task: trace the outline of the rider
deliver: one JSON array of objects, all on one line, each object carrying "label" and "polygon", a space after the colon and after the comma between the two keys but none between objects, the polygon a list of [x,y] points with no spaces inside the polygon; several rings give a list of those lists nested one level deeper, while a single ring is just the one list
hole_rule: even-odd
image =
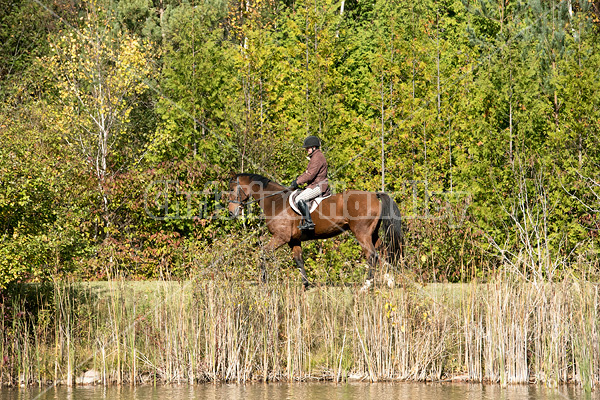
[{"label": "rider", "polygon": [[321,143],[318,137],[310,135],[304,140],[303,146],[306,150],[309,161],[306,171],[291,183],[291,188],[296,189],[299,185],[306,184],[308,185],[295,199],[297,205],[303,216],[303,222],[298,228],[302,230],[312,230],[315,226],[311,218],[309,208],[307,202],[319,196],[328,196],[330,193],[327,176],[327,162],[324,155],[320,149]]}]

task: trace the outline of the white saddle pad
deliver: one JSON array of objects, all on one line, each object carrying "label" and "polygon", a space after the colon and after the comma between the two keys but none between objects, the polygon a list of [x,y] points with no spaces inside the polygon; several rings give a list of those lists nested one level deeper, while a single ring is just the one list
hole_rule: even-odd
[{"label": "white saddle pad", "polygon": [[[298,195],[302,190],[303,189],[296,189],[289,197],[289,202],[290,206],[297,214],[301,215],[301,213],[296,204],[295,200]],[[325,199],[332,196],[331,195],[325,196],[327,197],[320,196],[311,200],[310,199],[309,205],[310,213],[312,213],[324,199]]]}]

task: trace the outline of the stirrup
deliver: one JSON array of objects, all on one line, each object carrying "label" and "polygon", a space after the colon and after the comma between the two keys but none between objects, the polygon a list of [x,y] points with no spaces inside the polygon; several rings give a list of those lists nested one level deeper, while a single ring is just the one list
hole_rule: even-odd
[{"label": "stirrup", "polygon": [[315,224],[311,221],[303,221],[303,222],[299,227],[300,230],[314,230],[315,226]]}]

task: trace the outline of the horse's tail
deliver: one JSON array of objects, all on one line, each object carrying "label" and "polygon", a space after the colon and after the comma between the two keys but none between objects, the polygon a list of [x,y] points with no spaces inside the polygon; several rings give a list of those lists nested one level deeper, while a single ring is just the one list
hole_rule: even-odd
[{"label": "horse's tail", "polygon": [[403,229],[401,215],[400,211],[395,201],[386,193],[378,193],[377,195],[382,204],[382,210],[380,216],[381,226],[384,231],[384,238],[388,244],[391,256],[395,257],[395,260],[399,260],[402,255],[402,250],[404,238],[403,235]]}]

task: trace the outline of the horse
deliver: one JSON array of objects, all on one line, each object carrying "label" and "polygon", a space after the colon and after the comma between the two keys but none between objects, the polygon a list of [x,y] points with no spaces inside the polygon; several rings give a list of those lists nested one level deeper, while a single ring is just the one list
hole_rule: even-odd
[{"label": "horse", "polygon": [[373,269],[380,259],[378,253],[383,249],[383,242],[379,236],[379,230],[383,227],[384,237],[389,244],[390,255],[401,256],[403,239],[402,222],[399,207],[387,193],[350,190],[335,194],[322,200],[318,207],[311,215],[315,228],[309,231],[302,231],[298,228],[302,217],[293,210],[289,204],[289,198],[293,190],[258,174],[241,173],[233,176],[229,179],[228,206],[229,213],[232,218],[238,217],[242,209],[249,204],[255,202],[261,207],[264,214],[267,227],[272,236],[268,243],[263,248],[260,265],[262,282],[267,280],[265,253],[272,253],[278,248],[286,244],[290,247],[294,260],[299,271],[305,289],[311,287],[305,271],[301,245],[304,241],[330,238],[351,230],[360,245],[368,265],[368,271],[365,287],[371,287],[374,275]]}]

